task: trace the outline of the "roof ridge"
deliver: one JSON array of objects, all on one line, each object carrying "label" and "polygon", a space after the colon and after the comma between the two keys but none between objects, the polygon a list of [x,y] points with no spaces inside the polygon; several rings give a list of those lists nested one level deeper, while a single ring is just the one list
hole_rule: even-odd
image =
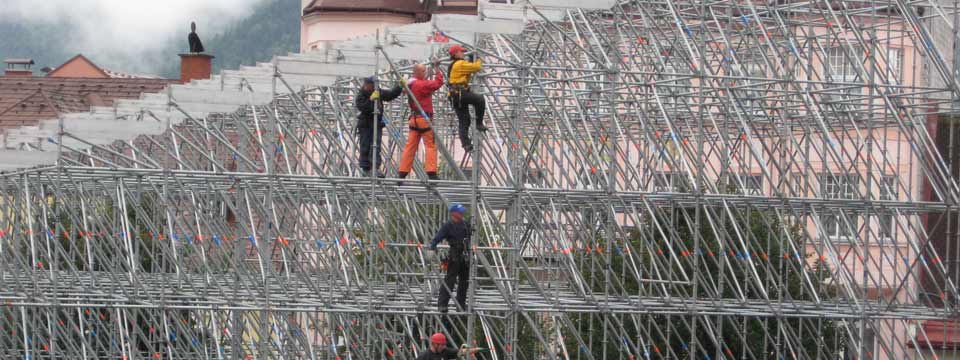
[{"label": "roof ridge", "polygon": [[49,76],[55,73],[59,70],[65,65],[77,59],[81,59],[86,62],[96,70],[100,72],[105,78],[110,78],[110,76],[105,70],[88,58],[81,53],[79,53],[61,64],[52,71],[44,77],[53,77]]}]

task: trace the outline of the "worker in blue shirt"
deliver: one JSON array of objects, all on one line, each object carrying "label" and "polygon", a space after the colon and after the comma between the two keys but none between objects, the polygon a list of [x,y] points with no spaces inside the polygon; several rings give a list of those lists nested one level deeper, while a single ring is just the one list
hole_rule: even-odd
[{"label": "worker in blue shirt", "polygon": [[465,207],[460,204],[452,204],[449,209],[451,220],[444,224],[430,243],[429,249],[434,252],[441,241],[446,240],[450,247],[447,257],[443,262],[446,266],[446,275],[439,294],[438,307],[440,312],[447,312],[451,291],[456,283],[457,302],[463,312],[467,309],[466,300],[469,277],[469,252],[471,233],[471,229],[464,219]]}]

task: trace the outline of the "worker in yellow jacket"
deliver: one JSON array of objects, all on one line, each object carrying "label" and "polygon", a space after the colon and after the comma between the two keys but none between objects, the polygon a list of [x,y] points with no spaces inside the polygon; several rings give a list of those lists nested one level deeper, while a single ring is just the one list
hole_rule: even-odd
[{"label": "worker in yellow jacket", "polygon": [[483,118],[485,110],[485,101],[483,96],[472,92],[469,85],[472,74],[482,71],[482,62],[478,59],[474,60],[472,55],[469,61],[464,57],[465,49],[459,45],[454,45],[449,48],[449,53],[452,60],[449,69],[448,96],[459,120],[459,136],[463,147],[466,152],[472,152],[473,146],[469,135],[470,119],[469,105],[473,105],[476,116],[476,122],[477,130],[482,132],[488,130],[483,124]]}]

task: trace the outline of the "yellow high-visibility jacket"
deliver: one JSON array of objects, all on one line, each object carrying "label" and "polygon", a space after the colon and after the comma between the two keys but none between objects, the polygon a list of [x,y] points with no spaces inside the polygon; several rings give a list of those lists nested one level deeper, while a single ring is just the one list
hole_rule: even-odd
[{"label": "yellow high-visibility jacket", "polygon": [[456,60],[452,65],[449,72],[449,83],[456,85],[465,85],[469,83],[471,75],[481,70],[482,66],[481,60],[478,59],[472,63],[465,60]]}]

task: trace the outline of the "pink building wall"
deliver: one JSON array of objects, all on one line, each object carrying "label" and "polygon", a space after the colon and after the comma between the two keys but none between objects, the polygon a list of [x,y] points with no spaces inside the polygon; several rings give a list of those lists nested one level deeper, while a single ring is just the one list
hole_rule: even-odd
[{"label": "pink building wall", "polygon": [[303,17],[301,25],[301,53],[323,49],[325,43],[353,38],[359,36],[368,35],[388,27],[413,23],[415,20],[414,16],[388,13],[362,13],[331,12],[327,13],[313,13]]},{"label": "pink building wall", "polygon": [[[697,168],[692,161],[683,171],[702,171],[707,179],[718,179],[725,167],[723,157],[730,157],[732,173],[764,174],[763,193],[767,195],[781,193],[789,197],[822,198],[816,174],[866,173],[872,176],[869,189],[862,178],[858,188],[859,193],[875,199],[879,194],[878,181],[880,176],[895,176],[898,180],[897,201],[925,201],[924,184],[919,167],[919,158],[910,147],[910,139],[897,128],[886,128],[831,132],[830,136],[838,141],[825,142],[821,136],[792,138],[801,149],[766,138],[752,138],[736,147],[733,153],[714,152],[703,160],[706,166]],[[862,298],[891,297],[894,290],[904,285],[895,295],[900,304],[909,304],[918,290],[917,271],[908,269],[918,256],[905,240],[925,232],[919,215],[900,216],[898,223],[910,225],[908,229],[898,228],[893,240],[879,237],[875,220],[859,214],[858,238],[863,243],[845,243],[836,239],[830,242],[823,241],[822,224],[809,216],[804,227],[806,260],[810,267],[822,255],[836,274],[833,281],[845,283]],[[412,23],[414,17],[394,14],[363,14],[331,13],[305,16],[301,28],[301,51],[321,49],[324,43],[369,34],[386,27]],[[653,191],[651,177],[657,171],[674,171],[665,163],[657,160],[660,145],[633,138],[621,139],[618,145],[624,156],[605,160],[635,169],[639,178],[618,177],[618,187],[636,189],[639,182],[644,182],[645,191]],[[866,35],[886,47],[899,50],[899,85],[923,86],[919,53],[900,25],[894,24]],[[752,159],[750,146],[760,150],[764,146],[777,149],[773,154],[789,154],[793,151],[821,151],[828,148],[840,154],[839,159],[811,161],[802,168],[795,166],[783,175],[772,165],[778,159]],[[583,184],[576,184],[576,169],[582,165],[562,156],[571,144],[548,141],[541,149],[543,154],[550,146],[560,158],[542,159],[539,164],[555,181],[551,186],[583,188]],[[846,40],[832,43],[812,43],[799,46],[803,60],[814,71],[798,70],[794,75],[812,82],[800,86],[819,87],[818,82],[826,82],[824,49],[835,46],[847,47]],[[915,329],[896,321],[878,322],[881,331],[876,337],[902,344],[911,342]],[[795,29],[802,32],[812,31],[811,37],[826,38],[828,33],[841,39],[853,39],[853,34],[838,25],[831,29],[820,27]],[[717,140],[687,138],[680,144],[696,153],[696,146],[724,148]],[[800,174],[811,181],[803,193],[793,193],[785,187],[796,186],[794,179],[782,179],[793,174]],[[899,346],[894,354],[880,352],[871,357],[879,359],[914,358],[916,354],[903,353]],[[504,145],[489,140],[485,145],[503,159],[511,150]],[[448,145],[456,160],[463,156],[455,138],[447,137]],[[895,61],[877,57],[866,61],[882,68]],[[385,135],[385,152],[403,146]],[[876,111],[887,111],[885,101],[877,100],[871,105],[864,99],[862,106],[877,106]],[[633,224],[631,217],[623,216],[617,220],[623,224]],[[399,150],[391,154],[384,153],[386,159],[399,159]],[[699,80],[692,79],[689,86],[699,88]],[[866,151],[866,139],[870,139],[872,150]],[[766,68],[764,76],[769,77],[775,72]],[[864,51],[860,56],[871,56],[870,51]],[[625,69],[636,71],[650,71],[650,69]],[[876,162],[867,166],[866,158]],[[878,75],[874,82],[883,83]],[[559,218],[547,221],[567,221]],[[694,104],[693,114],[699,111]],[[811,154],[811,159],[822,157]],[[439,100],[440,109],[446,109]]]}]

